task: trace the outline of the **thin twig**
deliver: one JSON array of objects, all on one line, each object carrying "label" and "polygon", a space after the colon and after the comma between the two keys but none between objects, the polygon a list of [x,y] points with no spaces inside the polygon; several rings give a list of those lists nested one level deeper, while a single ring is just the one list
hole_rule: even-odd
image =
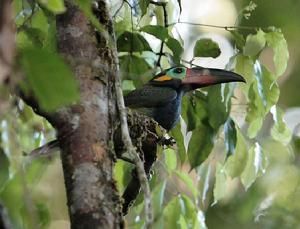
[{"label": "thin twig", "polygon": [[60,149],[59,147],[59,143],[57,139],[55,139],[31,151],[29,154],[25,154],[25,155],[30,157],[31,158],[44,157],[48,157],[52,156],[54,152],[58,151]]},{"label": "thin twig", "polygon": [[124,4],[125,1],[122,1],[121,5],[120,5],[114,14],[113,17],[114,19],[116,17],[122,8]]},{"label": "thin twig", "polygon": [[[150,3],[158,6],[162,6],[163,10],[164,18],[164,27],[167,28],[168,28],[169,24],[168,23],[168,16],[166,8],[167,2],[158,2],[150,1]],[[163,55],[163,52],[165,41],[161,41],[160,51],[159,52],[158,59],[156,63],[156,67],[161,67],[161,59]]]},{"label": "thin twig", "polygon": [[177,21],[179,22],[176,22],[169,24],[169,26],[173,26],[177,24],[184,24],[192,26],[208,27],[220,29],[224,29],[228,31],[236,29],[245,30],[255,30],[262,29],[266,30],[270,28],[266,27],[262,27],[244,26],[223,26],[208,24],[198,23],[182,21]]},{"label": "thin twig", "polygon": [[166,6],[167,2],[159,2],[151,1],[148,3],[154,4],[152,5],[162,6]]},{"label": "thin twig", "polygon": [[152,224],[153,220],[153,210],[151,200],[151,194],[149,184],[147,178],[147,176],[145,172],[143,163],[136,150],[132,143],[129,132],[127,120],[127,116],[124,102],[123,97],[123,93],[121,87],[121,83],[119,74],[118,73],[115,82],[115,87],[117,99],[117,104],[119,112],[120,123],[121,125],[122,139],[126,149],[126,151],[129,155],[129,156],[134,162],[136,166],[138,178],[140,182],[142,189],[144,193],[145,213],[145,220],[146,228],[150,228]]},{"label": "thin twig", "polygon": [[[144,169],[144,165],[135,148],[132,143],[129,131],[127,120],[127,115],[123,97],[123,93],[121,85],[121,78],[118,69],[117,73],[118,71],[115,81],[115,86],[117,101],[117,105],[119,112],[120,124],[121,126],[122,140],[126,149],[125,157],[127,157],[134,162],[136,166],[137,174],[140,184],[144,194],[145,212],[145,222],[146,228],[150,228],[152,224],[153,220],[153,211],[151,199],[151,192],[146,173]],[[130,3],[126,0],[123,1],[128,4],[130,8],[131,18],[131,29],[133,34],[133,16],[132,12],[133,8]],[[133,39],[131,39],[131,47],[133,47],[132,43]]]}]

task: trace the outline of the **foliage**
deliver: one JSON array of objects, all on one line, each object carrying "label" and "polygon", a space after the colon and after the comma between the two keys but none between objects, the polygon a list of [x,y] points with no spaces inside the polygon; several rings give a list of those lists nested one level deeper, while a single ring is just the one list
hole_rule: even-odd
[{"label": "foliage", "polygon": [[[291,134],[283,119],[283,111],[278,105],[280,90],[277,80],[285,72],[289,56],[286,40],[280,30],[271,28],[252,29],[246,34],[237,28],[230,29],[224,28],[231,36],[235,46],[235,53],[231,60],[235,71],[245,77],[247,84],[227,84],[199,90],[185,96],[182,105],[182,120],[170,133],[177,143],[175,148],[161,149],[151,182],[153,203],[155,214],[155,228],[206,228],[206,222],[213,226],[211,209],[227,210],[224,201],[232,202],[242,215],[244,211],[255,210],[257,216],[267,210],[256,208],[250,203],[262,204],[263,195],[246,197],[245,203],[241,204],[243,197],[238,193],[246,190],[250,193],[265,178],[261,175],[271,176],[271,171],[277,171],[273,163],[275,156],[271,145],[277,146],[279,155],[286,160],[284,170],[295,177],[290,182],[299,181],[299,170],[289,163],[291,152],[290,148]],[[20,100],[14,98],[17,105],[1,118],[0,179],[0,200],[7,208],[15,228],[30,228],[35,225],[45,228],[55,220],[67,220],[65,209],[61,210],[63,216],[57,216],[49,199],[44,196],[38,197],[31,195],[31,191],[38,189],[41,176],[47,174],[47,168],[55,163],[59,165],[59,160],[50,161],[43,159],[28,160],[21,152],[27,152],[53,137],[53,129]],[[175,28],[176,24],[165,24],[166,21],[177,21],[179,15],[171,16],[173,11],[182,12],[181,1],[170,1],[162,5],[146,0],[124,1],[121,8],[113,7],[118,51],[124,91],[131,90],[146,82],[160,69],[177,64],[183,64],[184,43]],[[79,100],[79,93],[72,72],[56,52],[55,27],[55,14],[63,13],[65,9],[63,0],[47,1],[28,1],[14,0],[15,19],[18,30],[17,37],[19,70],[26,72],[27,79],[21,86],[34,93],[43,108],[51,111]],[[194,58],[217,58],[222,52],[218,43],[208,37],[197,40],[193,48]],[[124,191],[130,175],[130,164],[118,160],[115,167],[115,177],[119,191]],[[142,197],[139,197],[126,219],[132,228],[141,228],[144,222]],[[77,0],[76,4],[82,9],[91,22],[98,30],[102,29],[91,12],[89,2]],[[274,119],[267,142],[260,141],[260,132],[269,113]],[[242,127],[233,111],[233,101],[247,104],[240,109],[245,115],[245,123]],[[272,49],[274,68],[270,68],[261,61],[261,56],[268,49]],[[256,6],[253,2],[240,11],[244,18],[249,18]],[[299,195],[299,186],[287,186],[288,190],[285,194],[290,200],[293,190]],[[275,197],[271,200],[284,211],[284,200]],[[238,219],[255,220],[247,212]],[[299,206],[289,206],[288,211],[298,210]],[[277,216],[276,208],[272,208],[270,214]],[[280,178],[284,180],[287,176],[281,174]],[[64,196],[60,197],[60,202],[64,203]],[[267,190],[265,194],[272,194],[271,190]],[[167,16],[161,12],[168,10]],[[269,186],[276,186],[276,181]],[[278,193],[285,191],[278,188]]]}]

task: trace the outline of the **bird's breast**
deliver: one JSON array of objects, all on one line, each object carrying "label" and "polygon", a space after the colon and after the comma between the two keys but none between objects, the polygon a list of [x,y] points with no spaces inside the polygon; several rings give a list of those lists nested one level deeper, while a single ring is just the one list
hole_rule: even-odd
[{"label": "bird's breast", "polygon": [[154,120],[158,122],[161,126],[167,130],[169,130],[171,129],[175,126],[179,119],[181,111],[181,101],[182,95],[180,92],[177,97],[172,101],[162,106],[155,107],[153,110],[152,116]]}]

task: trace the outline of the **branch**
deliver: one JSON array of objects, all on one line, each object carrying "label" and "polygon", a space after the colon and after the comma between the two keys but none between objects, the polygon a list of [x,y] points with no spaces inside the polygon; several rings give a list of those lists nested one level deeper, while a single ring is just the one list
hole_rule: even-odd
[{"label": "branch", "polygon": [[271,28],[265,27],[247,26],[223,26],[208,24],[197,23],[181,21],[177,21],[179,22],[175,22],[168,25],[171,26],[173,26],[177,24],[184,24],[192,26],[208,27],[220,29],[224,29],[228,31],[237,29],[244,30],[256,30],[260,29],[267,30]]},{"label": "branch", "polygon": [[[147,179],[147,175],[142,161],[139,154],[137,152],[135,147],[133,146],[129,132],[127,120],[127,116],[124,102],[120,76],[119,74],[116,75],[115,86],[116,96],[120,122],[121,127],[122,139],[125,148],[125,152],[123,155],[133,161],[136,166],[135,174],[132,178],[132,182],[137,176],[139,181],[135,183],[139,184],[134,188],[138,194],[140,187],[141,187],[143,191],[144,195],[145,217],[145,224],[146,228],[151,228],[153,220],[153,210],[151,200],[151,193],[149,184]],[[131,8],[131,15],[132,31],[133,29],[133,17],[132,12],[133,8],[128,1],[124,0]],[[124,207],[123,211],[127,212],[128,205],[127,207],[126,204],[122,206]],[[133,199],[135,199],[137,195],[133,195]],[[125,196],[125,203],[128,201]]]},{"label": "branch", "polygon": [[28,156],[32,158],[43,157],[50,157],[52,156],[54,152],[59,150],[59,141],[56,139],[55,139],[31,151],[30,153],[24,155],[27,156]]},{"label": "branch", "polygon": [[[12,9],[12,4],[10,0],[2,0],[0,3],[0,86],[1,88],[3,83],[8,84],[13,88],[15,83],[10,76],[11,74],[14,61],[15,51],[15,30]],[[1,101],[0,99],[0,113],[6,110],[9,105],[9,101]],[[0,90],[2,94],[5,90]],[[6,98],[3,95],[2,98]]]},{"label": "branch", "polygon": [[[167,28],[168,28],[169,24],[168,23],[168,16],[166,8],[167,4],[167,2],[158,2],[150,1],[150,3],[155,5],[160,6],[163,8],[164,22],[164,27]],[[163,55],[163,50],[165,42],[163,41],[161,41],[161,43],[158,59],[156,63],[156,67],[161,67],[161,59]]]},{"label": "branch", "polygon": [[11,72],[11,68],[14,60],[15,50],[15,33],[11,6],[11,2],[8,0],[4,0],[0,2],[0,41],[1,39],[0,46],[0,83],[7,79]]},{"label": "branch", "polygon": [[[118,73],[115,82],[115,88],[116,92],[118,109],[119,113],[119,117],[121,125],[122,140],[125,146],[126,151],[125,152],[125,156],[129,156],[129,158],[133,160],[136,166],[136,171],[139,183],[144,193],[145,213],[145,220],[146,228],[150,228],[152,224],[153,220],[153,212],[151,200],[151,193],[149,185],[147,178],[146,171],[144,170],[144,166],[142,161],[134,146],[133,146],[129,132],[127,120],[127,115],[123,98],[123,94],[121,86],[121,81]],[[136,187],[135,190],[139,190],[139,187]],[[125,209],[127,213],[127,208],[125,205]],[[124,208],[123,211],[124,213]]]}]

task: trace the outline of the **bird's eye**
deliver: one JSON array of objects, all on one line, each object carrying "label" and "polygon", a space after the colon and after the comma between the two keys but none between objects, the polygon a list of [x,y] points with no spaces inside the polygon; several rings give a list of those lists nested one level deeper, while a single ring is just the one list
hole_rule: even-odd
[{"label": "bird's eye", "polygon": [[174,72],[179,74],[183,72],[183,69],[181,68],[176,68],[175,67]]}]

